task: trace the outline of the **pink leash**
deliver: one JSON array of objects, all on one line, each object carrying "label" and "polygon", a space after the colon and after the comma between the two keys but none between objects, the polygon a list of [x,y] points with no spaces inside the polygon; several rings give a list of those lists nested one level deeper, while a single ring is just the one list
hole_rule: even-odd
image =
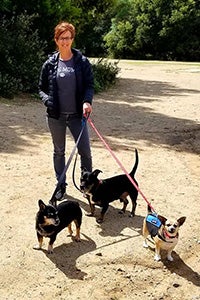
[{"label": "pink leash", "polygon": [[108,145],[104,139],[98,131],[91,119],[92,118],[88,118],[88,121],[93,129],[96,133],[100,139],[106,147],[115,160],[123,171],[128,178],[137,190],[141,195],[146,202],[152,210],[152,211],[156,212],[155,211],[154,209],[145,196],[134,181],[124,167],[116,156]]}]

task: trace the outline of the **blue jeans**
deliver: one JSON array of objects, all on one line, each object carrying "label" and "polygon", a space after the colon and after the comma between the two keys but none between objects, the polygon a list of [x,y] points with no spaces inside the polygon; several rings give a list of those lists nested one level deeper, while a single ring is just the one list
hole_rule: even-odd
[{"label": "blue jeans", "polygon": [[[75,142],[77,141],[79,135],[82,128],[82,120],[79,115],[75,114],[72,115],[63,114],[57,119],[47,117],[47,122],[52,138],[54,149],[53,157],[54,169],[58,181],[65,167],[65,158],[66,138],[67,128],[69,128]],[[92,171],[92,160],[91,153],[89,136],[88,129],[86,124],[79,142],[77,146],[81,161],[81,169],[85,167],[88,171]],[[65,183],[67,177],[65,176],[62,183]]]}]

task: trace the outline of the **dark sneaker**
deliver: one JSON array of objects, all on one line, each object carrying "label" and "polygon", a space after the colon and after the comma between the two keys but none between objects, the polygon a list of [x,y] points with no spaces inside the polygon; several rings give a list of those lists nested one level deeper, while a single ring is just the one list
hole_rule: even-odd
[{"label": "dark sneaker", "polygon": [[55,199],[59,201],[63,199],[66,195],[66,188],[67,184],[64,183],[63,185],[62,183],[55,195]]}]

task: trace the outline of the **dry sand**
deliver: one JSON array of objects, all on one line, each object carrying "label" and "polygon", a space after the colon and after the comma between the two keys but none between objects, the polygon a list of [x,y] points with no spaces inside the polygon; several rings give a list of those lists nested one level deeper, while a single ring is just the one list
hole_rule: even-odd
[{"label": "dry sand", "polygon": [[[52,163],[52,144],[45,120],[45,109],[39,101],[32,101],[23,97],[14,102],[1,99],[0,105],[1,117],[0,123],[1,179],[0,191],[1,197],[0,295],[1,300],[43,299],[74,300],[123,300],[127,299],[160,300],[200,300],[200,292],[200,172],[200,64],[194,64],[143,62],[124,61],[119,64],[121,68],[120,77],[115,87],[101,94],[95,96],[92,117],[94,124],[128,172],[134,163],[134,148],[139,150],[139,164],[136,177],[143,193],[158,213],[171,218],[188,217],[180,230],[180,240],[173,254],[174,262],[167,262],[166,253],[162,252],[162,261],[154,262],[154,245],[149,249],[143,249],[141,231],[143,219],[146,214],[146,203],[140,194],[138,198],[138,204],[135,218],[129,218],[130,204],[125,215],[117,214],[122,205],[117,201],[111,203],[103,224],[97,224],[95,218],[85,215],[90,210],[87,201],[74,186],[72,180],[72,163],[67,173],[68,179],[68,198],[78,200],[83,211],[83,220],[80,243],[73,242],[65,229],[59,234],[54,247],[54,254],[48,255],[46,251],[48,239],[45,239],[44,251],[33,250],[33,245],[37,243],[35,229],[35,215],[38,209],[38,199],[42,199],[47,203],[56,187]],[[90,129],[94,168],[102,169],[99,179],[122,173],[121,169],[92,129]],[[69,156],[74,144],[69,136],[66,156]],[[79,183],[79,162],[76,169],[76,179]]]}]

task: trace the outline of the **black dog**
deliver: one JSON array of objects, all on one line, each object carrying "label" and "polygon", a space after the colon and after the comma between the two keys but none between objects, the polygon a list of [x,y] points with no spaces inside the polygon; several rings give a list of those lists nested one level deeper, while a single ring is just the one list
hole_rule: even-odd
[{"label": "black dog", "polygon": [[67,226],[70,234],[71,236],[73,232],[71,226],[72,221],[74,221],[76,228],[76,233],[75,240],[80,242],[80,228],[82,221],[82,212],[78,202],[72,201],[67,200],[62,202],[56,207],[50,204],[46,205],[42,200],[38,200],[39,210],[36,216],[36,229],[38,241],[39,245],[34,247],[34,249],[42,249],[43,237],[47,237],[50,238],[48,249],[48,253],[53,253],[53,243],[55,242],[57,234]]},{"label": "black dog", "polygon": [[[107,179],[101,180],[100,181],[97,177],[101,171],[97,169],[92,172],[88,172],[87,170],[82,170],[81,183],[81,187],[80,185],[81,190],[86,196],[90,204],[91,211],[91,215],[94,215],[95,205],[102,207],[100,218],[96,219],[98,223],[102,223],[106,212],[109,206],[109,203],[115,200],[119,199],[123,203],[123,207],[121,212],[125,213],[126,208],[128,203],[127,196],[131,197],[132,203],[132,207],[131,216],[134,216],[137,203],[136,204],[138,193],[138,191],[133,185],[129,179],[125,174],[112,177]],[[132,170],[129,174],[136,184],[137,185],[137,181],[133,178],[136,171],[138,164],[139,159],[138,158],[138,153],[135,149],[136,160],[135,158],[135,164]]]}]

